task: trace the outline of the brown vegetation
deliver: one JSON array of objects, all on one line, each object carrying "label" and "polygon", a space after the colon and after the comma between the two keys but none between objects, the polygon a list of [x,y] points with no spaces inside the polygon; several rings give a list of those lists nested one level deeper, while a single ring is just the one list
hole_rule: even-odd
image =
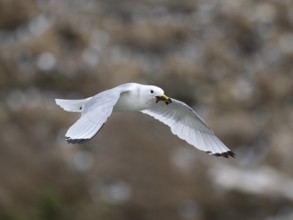
[{"label": "brown vegetation", "polygon": [[[291,219],[293,214],[292,132],[293,128],[292,96],[293,92],[293,6],[290,1],[204,1],[147,0],[99,1],[90,0],[82,1],[48,0],[30,1],[0,0],[0,119],[2,130],[0,137],[0,219],[65,219],[76,220],[87,219],[120,220],[157,219],[161,220],[218,219],[232,220]],[[64,137],[67,128],[77,119],[78,115],[64,112],[54,102],[54,98],[77,98],[86,97],[126,82],[136,82],[161,86],[169,96],[182,100],[195,108],[220,138],[238,155],[236,159],[228,160],[211,157],[195,149],[171,134],[169,128],[142,114],[114,114],[99,134],[88,144],[81,146],[67,144]]]}]

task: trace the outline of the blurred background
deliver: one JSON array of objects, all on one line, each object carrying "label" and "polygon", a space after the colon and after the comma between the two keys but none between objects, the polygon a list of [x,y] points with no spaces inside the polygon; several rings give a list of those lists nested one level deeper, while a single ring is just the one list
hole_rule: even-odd
[{"label": "blurred background", "polygon": [[[94,220],[247,220],[282,220],[293,219],[293,136],[293,3],[289,0],[180,0],[5,0],[0,0],[0,118],[1,126],[0,141],[0,220]],[[55,98],[84,98],[126,82],[134,82],[157,85],[163,88],[167,95],[182,100],[197,110],[224,143],[237,154],[236,159],[217,158],[201,152],[171,134],[169,128],[150,117],[139,113],[115,113],[97,136],[86,145],[70,145],[66,143],[64,136],[68,128],[80,115],[65,112],[54,103]]]}]

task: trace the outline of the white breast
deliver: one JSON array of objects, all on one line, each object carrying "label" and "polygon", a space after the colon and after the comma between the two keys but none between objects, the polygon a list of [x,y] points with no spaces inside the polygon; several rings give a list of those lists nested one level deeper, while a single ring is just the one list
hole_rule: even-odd
[{"label": "white breast", "polygon": [[155,103],[155,100],[146,100],[136,94],[135,94],[131,92],[125,92],[127,93],[122,93],[119,99],[115,105],[113,111],[119,112],[132,111],[140,111],[148,108],[153,104]]}]

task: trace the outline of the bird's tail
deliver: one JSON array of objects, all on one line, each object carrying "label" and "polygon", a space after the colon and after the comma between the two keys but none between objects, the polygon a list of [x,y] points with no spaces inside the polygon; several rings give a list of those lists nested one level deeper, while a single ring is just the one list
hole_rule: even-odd
[{"label": "bird's tail", "polygon": [[91,96],[90,98],[75,100],[59,99],[55,99],[56,104],[58,105],[66,111],[71,112],[82,112],[84,105],[87,101],[91,99]]}]

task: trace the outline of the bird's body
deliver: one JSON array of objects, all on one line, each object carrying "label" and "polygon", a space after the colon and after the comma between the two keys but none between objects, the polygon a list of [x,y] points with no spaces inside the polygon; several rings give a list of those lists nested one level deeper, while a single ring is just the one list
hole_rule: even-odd
[{"label": "bird's body", "polygon": [[[140,91],[145,91],[140,88],[148,89],[145,85],[135,84],[131,84],[133,85],[129,85],[134,89],[127,92],[122,92],[117,102],[114,106],[113,111],[116,112],[134,112],[141,111],[145,109],[149,108],[155,104],[155,102],[153,102],[153,99],[144,99],[143,97],[143,93]],[[125,84],[123,85],[127,85],[129,84]]]},{"label": "bird's body", "polygon": [[232,157],[236,155],[231,151],[215,136],[213,132],[199,116],[194,110],[184,103],[175,99],[167,97],[162,89],[155,86],[143,85],[135,83],[127,83],[102,92],[92,97],[80,100],[68,100],[56,99],[56,103],[66,111],[75,112],[81,112],[81,116],[79,120],[69,128],[66,134],[66,139],[68,143],[86,143],[95,136],[102,127],[113,112],[141,112],[149,115],[167,125],[171,128],[172,133],[201,150],[217,156]]}]

